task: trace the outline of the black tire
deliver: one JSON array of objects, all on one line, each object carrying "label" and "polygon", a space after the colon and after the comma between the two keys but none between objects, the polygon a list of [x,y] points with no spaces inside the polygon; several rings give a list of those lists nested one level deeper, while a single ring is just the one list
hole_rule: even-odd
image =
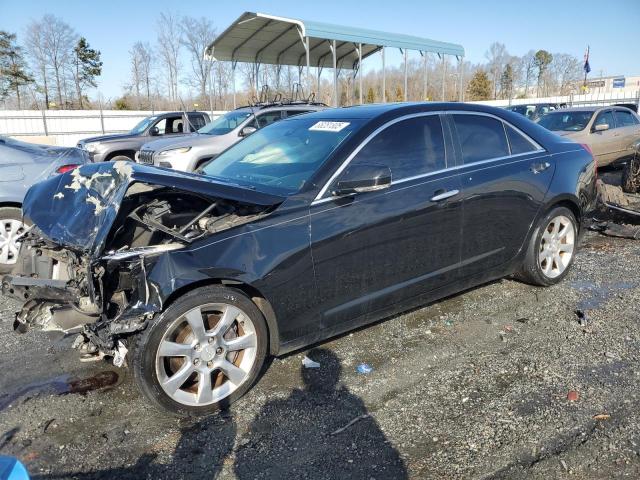
[{"label": "black tire", "polygon": [[[263,315],[249,297],[239,290],[219,285],[211,285],[192,290],[176,300],[138,336],[132,340],[131,365],[134,378],[139,389],[150,402],[158,409],[180,417],[197,417],[211,414],[228,407],[242,396],[253,386],[261,371],[267,353],[268,335],[266,324]],[[257,339],[256,354],[255,360],[246,380],[234,391],[221,401],[204,406],[191,406],[177,402],[165,392],[159,382],[155,367],[156,354],[163,336],[174,320],[194,308],[208,303],[224,303],[232,305],[240,309],[250,318],[254,325]]]},{"label": "black tire", "polygon": [[[0,220],[16,220],[23,223],[23,218],[21,209],[17,207],[0,207]],[[11,264],[5,263],[0,263],[0,274],[5,274],[10,272],[14,268],[15,263]],[[4,228],[4,225],[0,225],[0,228]],[[29,225],[28,223],[24,223],[24,225]]]},{"label": "black tire", "polygon": [[[531,285],[547,287],[561,282],[569,272],[574,261],[576,252],[579,227],[574,214],[568,207],[559,206],[553,208],[543,216],[530,239],[527,248],[526,255],[520,270],[515,274],[515,278]],[[569,262],[564,271],[559,275],[553,278],[546,275],[541,268],[538,258],[541,246],[542,237],[551,220],[559,216],[567,217],[570,220],[574,230],[574,250]]]}]

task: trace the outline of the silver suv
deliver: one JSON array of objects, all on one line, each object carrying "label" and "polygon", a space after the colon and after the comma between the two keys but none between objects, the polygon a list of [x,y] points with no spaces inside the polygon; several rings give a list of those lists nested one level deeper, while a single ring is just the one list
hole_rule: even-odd
[{"label": "silver suv", "polygon": [[293,102],[289,103],[274,103],[243,107],[231,111],[219,117],[200,129],[194,134],[177,138],[156,140],[144,144],[136,155],[136,162],[187,171],[194,171],[207,161],[214,158],[229,147],[255,131],[279,120],[304,113],[322,110],[328,107],[324,104],[308,102]]},{"label": "silver suv", "polygon": [[152,139],[165,138],[175,138],[195,131],[209,122],[210,116],[203,112],[168,112],[147,117],[141,121],[130,131],[125,133],[86,138],[80,141],[77,146],[88,152],[93,162],[110,161],[133,161],[135,154],[141,146]]}]

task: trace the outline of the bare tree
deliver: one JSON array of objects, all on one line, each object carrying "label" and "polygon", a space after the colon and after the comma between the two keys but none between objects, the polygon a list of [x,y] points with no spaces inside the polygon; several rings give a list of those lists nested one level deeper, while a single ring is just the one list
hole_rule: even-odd
[{"label": "bare tree", "polygon": [[40,89],[44,95],[45,103],[45,108],[48,109],[50,101],[49,100],[48,67],[45,42],[44,41],[44,23],[37,21],[33,21],[27,26],[25,38],[26,36],[25,46],[28,56],[31,61],[33,67],[33,71],[37,73],[37,80]]},{"label": "bare tree", "polygon": [[212,43],[216,36],[216,32],[211,21],[203,17],[199,19],[188,17],[183,17],[180,23],[182,31],[182,44],[186,49],[190,55],[190,59],[196,85],[199,89],[200,99],[204,101],[207,96],[207,85],[209,81],[213,64],[213,59],[205,55],[207,47]]},{"label": "bare tree", "polygon": [[496,99],[498,91],[499,81],[503,71],[506,60],[508,56],[505,45],[499,42],[495,42],[490,45],[489,49],[485,54],[485,58],[489,61],[487,66],[493,85],[493,98]]},{"label": "bare tree", "polygon": [[556,91],[561,95],[566,95],[570,93],[572,89],[580,79],[582,71],[582,65],[580,60],[573,55],[557,53],[553,55],[553,60],[550,66],[550,70],[554,79],[556,86]]},{"label": "bare tree", "polygon": [[178,97],[178,76],[180,67],[179,60],[180,47],[182,43],[181,38],[182,31],[178,17],[172,13],[161,13],[157,23],[157,36],[159,55],[162,62],[166,70],[169,89],[169,96],[172,102],[176,105]]},{"label": "bare tree", "polygon": [[522,75],[524,78],[524,96],[527,97],[532,80],[535,78],[536,69],[535,50],[529,50],[526,54],[521,57],[520,62],[520,68],[522,71]]},{"label": "bare tree", "polygon": [[43,47],[47,66],[52,69],[56,86],[57,99],[60,106],[64,106],[63,94],[67,87],[65,80],[65,72],[71,70],[71,65],[73,56],[73,52],[76,36],[72,28],[62,20],[50,14],[43,15],[41,23]]}]

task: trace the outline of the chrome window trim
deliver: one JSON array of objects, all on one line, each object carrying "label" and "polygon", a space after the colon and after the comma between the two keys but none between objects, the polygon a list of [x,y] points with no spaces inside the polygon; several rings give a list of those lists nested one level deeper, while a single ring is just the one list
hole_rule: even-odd
[{"label": "chrome window trim", "polygon": [[[438,174],[449,170],[454,171],[464,167],[468,167],[476,165],[480,165],[509,158],[514,158],[535,153],[546,152],[546,150],[521,130],[512,124],[495,115],[486,112],[439,110],[440,111],[422,112],[405,115],[394,119],[380,126],[364,139],[343,162],[329,179],[314,199],[310,205],[314,205],[328,201],[333,199],[333,197],[324,197],[329,187],[337,177],[341,174],[351,161],[369,142],[374,137],[379,133],[388,127],[401,121],[413,118],[432,115],[442,115],[446,114],[455,115],[459,114],[466,115],[477,115],[490,117],[502,122],[503,128],[510,152],[510,146],[506,132],[505,124],[511,127],[526,138],[537,149],[532,151],[519,154],[497,157],[461,165],[457,165],[434,171],[410,177],[406,177],[398,180],[392,181],[391,185],[407,182],[428,176]],[[446,152],[446,138],[445,140],[445,156]]]}]

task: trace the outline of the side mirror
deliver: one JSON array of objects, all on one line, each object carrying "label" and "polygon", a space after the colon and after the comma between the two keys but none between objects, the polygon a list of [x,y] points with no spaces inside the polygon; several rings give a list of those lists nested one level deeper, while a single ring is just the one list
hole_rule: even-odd
[{"label": "side mirror", "polygon": [[347,167],[340,177],[332,193],[335,196],[339,196],[356,193],[361,193],[375,191],[384,189],[390,187],[392,177],[390,168],[386,166],[371,164],[362,164]]},{"label": "side mirror", "polygon": [[151,136],[158,136],[160,133],[159,128],[155,126],[151,128],[150,127],[149,134]]},{"label": "side mirror", "polygon": [[242,128],[238,136],[245,137],[253,133],[258,130],[254,127],[250,126],[244,126],[246,127]]},{"label": "side mirror", "polygon": [[605,131],[609,129],[610,128],[609,124],[599,124],[594,126],[594,131]]}]

